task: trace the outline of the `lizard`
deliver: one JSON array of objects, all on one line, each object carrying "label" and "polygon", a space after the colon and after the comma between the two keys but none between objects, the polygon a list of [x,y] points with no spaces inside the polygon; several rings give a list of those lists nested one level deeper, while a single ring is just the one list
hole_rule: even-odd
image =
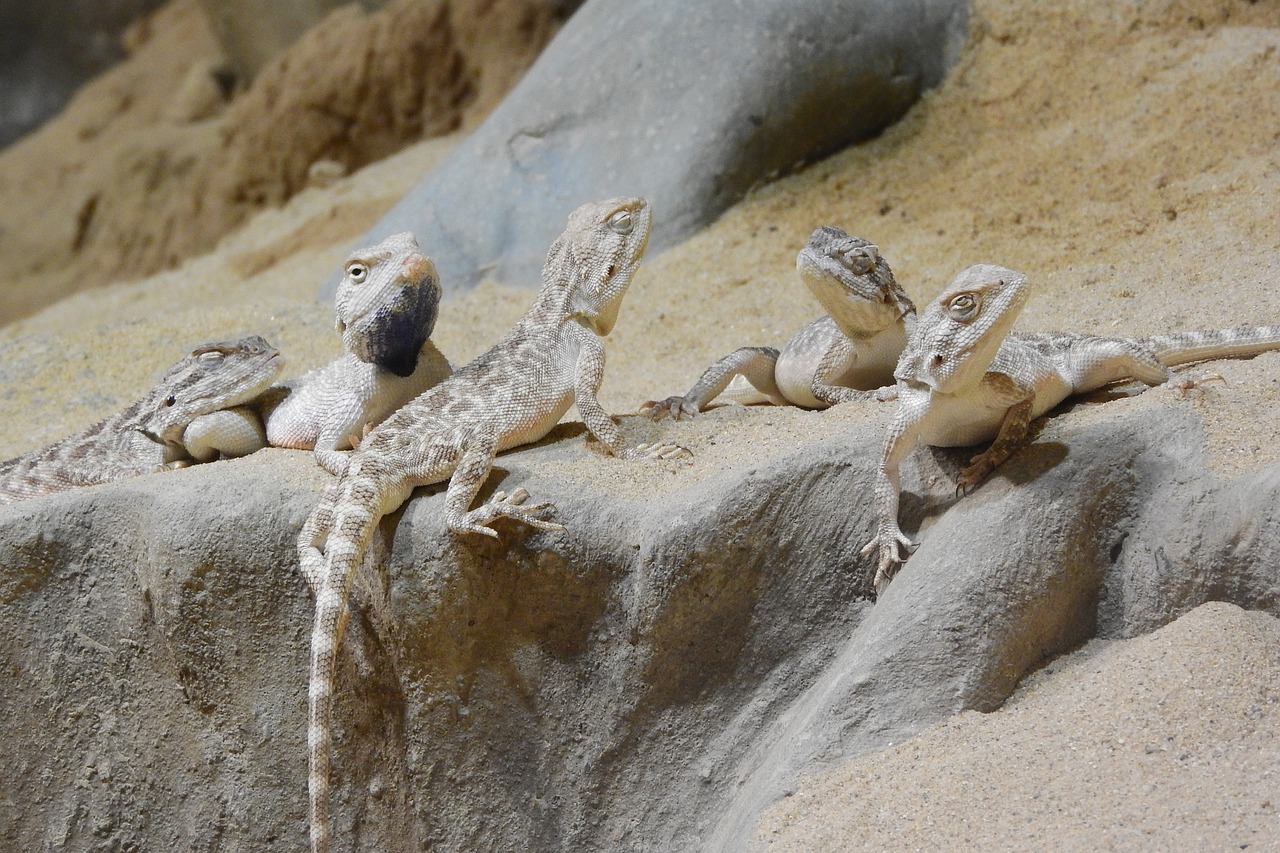
[{"label": "lizard", "polygon": [[760,402],[820,409],[852,400],[890,400],[895,390],[892,372],[915,320],[915,308],[876,246],[831,225],[817,228],[797,256],[796,268],[802,280],[828,314],[809,323],[780,350],[769,347],[742,347],[713,364],[684,395],[644,403],[639,411],[656,420],[669,416],[677,420],[704,410],[719,394],[740,403]]},{"label": "lizard", "polygon": [[344,276],[336,295],[336,324],[343,341],[343,354],[331,363],[273,387],[261,400],[267,442],[274,447],[313,449],[316,462],[330,474],[339,475],[346,464],[347,451],[358,442],[366,430],[379,423],[398,408],[450,374],[450,364],[429,339],[436,322],[442,286],[435,265],[422,252],[413,233],[405,232],[390,236],[374,246],[354,251],[344,263]]},{"label": "lizard", "polygon": [[263,445],[261,432],[246,439],[242,432],[223,433],[221,411],[243,405],[268,387],[282,368],[283,360],[277,350],[259,336],[201,345],[171,367],[147,394],[120,411],[69,437],[0,464],[0,503],[9,503],[77,487],[108,482],[150,472],[249,453]]},{"label": "lizard", "polygon": [[570,215],[564,232],[552,243],[542,273],[542,285],[531,308],[491,349],[406,405],[370,431],[352,454],[343,475],[331,483],[301,528],[297,541],[301,573],[315,594],[315,613],[311,638],[308,733],[311,840],[313,853],[327,852],[329,837],[328,795],[332,697],[337,653],[345,625],[349,587],[379,520],[406,501],[415,487],[448,480],[443,521],[451,533],[499,537],[491,525],[497,518],[509,518],[543,530],[563,530],[563,526],[542,517],[552,508],[548,503],[526,504],[527,491],[498,492],[476,509],[469,509],[490,471],[496,453],[543,438],[575,402],[586,428],[615,456],[625,460],[678,458],[690,454],[684,447],[663,443],[626,448],[619,428],[596,399],[605,365],[603,339],[612,330],[623,298],[647,245],[651,216],[649,203],[637,197],[585,204]]},{"label": "lizard", "polygon": [[[894,372],[898,388],[896,412],[886,434],[874,489],[878,531],[859,553],[878,556],[874,587],[879,594],[916,544],[902,533],[897,521],[901,462],[919,443],[942,447],[968,446],[993,441],[958,474],[957,494],[968,493],[1026,442],[1030,423],[1069,397],[1133,378],[1151,387],[1170,380],[1170,367],[1226,357],[1245,357],[1280,348],[1280,324],[1129,338],[1055,332],[1019,333],[1010,331],[1030,292],[1025,275],[1001,266],[982,263],[963,270],[923,312]],[[1184,379],[1183,388],[1198,383]]]}]

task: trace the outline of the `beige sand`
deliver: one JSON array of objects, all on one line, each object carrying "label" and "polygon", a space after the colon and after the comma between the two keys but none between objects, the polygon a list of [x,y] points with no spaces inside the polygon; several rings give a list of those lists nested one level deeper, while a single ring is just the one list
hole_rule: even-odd
[{"label": "beige sand", "polygon": [[764,817],[757,840],[763,850],[814,853],[843,850],[939,850],[1275,851],[1280,845],[1280,623],[1273,617],[1214,602],[1207,604],[1153,634],[1124,642],[1096,641],[1027,680],[999,712],[988,715],[967,711],[904,744],[847,764],[804,785]]},{"label": "beige sand", "polygon": [[[630,412],[643,400],[684,390],[710,360],[741,344],[778,344],[818,312],[793,273],[794,253],[815,225],[833,223],[878,243],[912,296],[925,301],[965,264],[991,260],[1026,271],[1038,288],[1021,326],[1135,333],[1280,321],[1280,7],[1225,0],[1097,3],[978,0],[971,48],[944,85],[883,136],[762,189],[703,233],[648,263],[638,275],[613,338],[603,402],[613,411]],[[283,348],[298,372],[336,353],[329,308],[311,298],[352,240],[444,154],[450,139],[419,145],[325,189],[311,189],[223,241],[216,252],[147,281],[84,293],[0,331],[0,455],[17,453],[66,434],[135,395],[167,363],[197,341],[258,331]],[[1236,736],[1206,722],[1199,705],[1168,702],[1162,712],[1115,719],[1109,739],[1144,745],[1201,739],[1191,754],[1214,771],[1188,776],[1177,759],[1143,765],[1170,810],[1156,818],[1163,823],[1199,820],[1206,798],[1253,810],[1248,827],[1262,827],[1261,765],[1245,763]],[[1225,475],[1280,460],[1280,355],[1222,365],[1228,385],[1212,384],[1178,404],[1199,407],[1210,421],[1210,457]],[[1044,768],[1007,764],[980,785],[992,835],[981,836],[978,822],[960,823],[961,806],[912,825],[921,848],[999,837],[1016,846],[1072,846],[1083,822],[1053,824],[1034,842],[1022,827],[1050,808],[1032,798]],[[488,284],[444,304],[436,340],[455,362],[470,358],[496,338],[529,301],[529,291]],[[702,465],[729,464],[759,441],[779,441],[773,417],[746,413],[686,428]],[[1161,661],[1134,650],[1136,673],[1191,664],[1238,625],[1238,616],[1216,609],[1160,637]],[[942,761],[977,761],[1016,719],[1004,712],[923,739]],[[1117,843],[1140,816],[1096,779],[1085,778],[1072,790],[1072,807]],[[795,849],[805,849],[805,826],[834,822],[849,808],[828,786],[822,796],[789,801],[775,823]],[[1134,758],[1129,749],[1098,749],[1090,717],[1062,716],[1057,734],[1090,746],[1098,773],[1125,775]],[[900,787],[916,787],[936,772],[932,753],[914,745],[874,759]],[[1065,689],[1117,647],[1066,665],[1036,689]],[[1257,669],[1226,680],[1241,690],[1276,682],[1276,658],[1257,655]],[[1107,417],[1107,406],[1168,404],[1172,390],[1158,389],[1139,398],[1086,408],[1070,417]],[[1111,687],[1095,680],[1097,706],[1128,701],[1118,677]],[[1259,707],[1258,731],[1275,731],[1274,691]],[[1067,749],[1042,728],[1045,756]],[[788,426],[824,416],[787,415]],[[830,413],[827,417],[872,417],[874,413]],[[1071,784],[1052,773],[1055,790]]]}]

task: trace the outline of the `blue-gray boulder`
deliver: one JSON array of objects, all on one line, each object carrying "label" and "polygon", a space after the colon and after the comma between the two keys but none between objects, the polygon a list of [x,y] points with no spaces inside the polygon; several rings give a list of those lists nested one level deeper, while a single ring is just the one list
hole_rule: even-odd
[{"label": "blue-gray boulder", "polygon": [[438,266],[446,289],[467,289],[487,275],[511,284],[537,285],[546,250],[568,212],[585,201],[622,194],[646,196],[656,209],[651,249],[667,248],[710,222],[758,183],[877,133],[902,116],[923,91],[940,82],[963,42],[967,23],[966,0],[669,0],[589,0],[569,21],[514,90],[476,131],[376,224],[366,239],[374,241],[396,231],[413,230]]}]

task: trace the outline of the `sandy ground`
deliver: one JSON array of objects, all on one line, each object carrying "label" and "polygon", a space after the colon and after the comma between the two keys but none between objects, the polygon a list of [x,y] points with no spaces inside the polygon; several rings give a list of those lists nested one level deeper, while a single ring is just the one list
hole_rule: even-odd
[{"label": "sandy ground", "polygon": [[[648,261],[637,276],[613,337],[602,403],[616,413],[686,388],[710,361],[741,344],[779,344],[819,312],[793,273],[794,253],[817,224],[837,224],[878,244],[912,297],[925,302],[963,266],[985,260],[1025,271],[1037,288],[1020,326],[1134,334],[1280,321],[1280,6],[1227,0],[1091,3],[978,0],[971,47],[945,83],[885,135],[760,190],[687,243]],[[770,840],[786,849],[843,849],[855,815],[867,816],[866,843],[917,848],[1124,846],[1156,850],[1187,839],[1178,828],[1217,820],[1202,849],[1268,849],[1257,833],[1277,829],[1273,778],[1249,750],[1275,749],[1275,630],[1263,619],[1210,607],[1153,638],[1087,649],[1043,672],[1007,710],[984,717],[966,715],[912,743],[840,770],[785,803],[769,824]],[[448,138],[418,145],[324,189],[310,189],[223,240],[216,252],[141,282],[84,292],[0,332],[0,456],[18,453],[64,435],[136,396],[163,367],[199,341],[259,332],[284,350],[295,373],[329,359],[339,348],[328,307],[312,297],[355,239],[457,141]],[[1280,355],[1222,366],[1226,380],[1186,399],[1209,417],[1209,453],[1224,477],[1280,460]],[[444,303],[435,341],[457,364],[483,351],[530,302],[528,289],[490,283]],[[1254,703],[1253,729],[1226,729],[1205,716],[1218,689],[1209,674]],[[1017,733],[1043,763],[991,762],[991,772],[964,784],[965,768]],[[1134,697],[1176,671],[1188,673],[1181,691],[1194,700],[1147,707]],[[743,454],[754,440],[776,440],[767,416],[726,419]],[[1144,759],[1142,749],[1194,741],[1187,758]],[[1069,815],[1033,837],[1026,826],[1047,820],[1060,801]],[[1227,655],[1212,673],[1195,663],[1220,647]],[[711,442],[710,426],[689,426],[686,435]],[[1106,417],[1101,404],[1069,417]],[[873,767],[881,783],[854,783]],[[933,782],[953,780],[945,798]]]},{"label": "sandy ground", "polygon": [[1280,622],[1270,616],[1217,603],[1207,604],[1153,634],[1127,641],[1096,641],[1029,678],[998,713],[965,712],[894,748],[847,763],[800,788],[763,818],[757,840],[770,853],[852,850],[1099,850],[1272,851],[1280,849],[1280,728],[1275,721],[1280,694]]}]

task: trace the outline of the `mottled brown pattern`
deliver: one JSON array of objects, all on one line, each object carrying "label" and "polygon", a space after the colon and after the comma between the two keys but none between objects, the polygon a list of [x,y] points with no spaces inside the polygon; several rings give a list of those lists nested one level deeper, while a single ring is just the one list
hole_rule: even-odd
[{"label": "mottled brown pattern", "polygon": [[1117,381],[1136,379],[1152,386],[1169,380],[1171,366],[1217,358],[1246,356],[1280,348],[1280,326],[1243,327],[1138,338],[1107,337],[1075,333],[1010,333],[1010,329],[1029,296],[1024,275],[992,264],[967,268],[925,309],[896,369],[898,406],[885,441],[876,487],[878,525],[876,534],[862,549],[861,554],[878,554],[875,588],[882,591],[914,545],[897,524],[901,461],[918,445],[965,446],[992,441],[958,476],[957,491],[963,493],[976,487],[998,466],[1026,442],[1030,422],[1073,394],[1087,393]]},{"label": "mottled brown pattern", "polygon": [[13,502],[81,486],[103,483],[204,459],[207,450],[216,456],[217,437],[208,439],[210,446],[194,457],[185,443],[187,430],[198,418],[236,407],[262,392],[277,375],[283,363],[277,350],[260,337],[254,336],[239,340],[201,345],[172,367],[145,396],[119,412],[71,436],[0,464],[0,503]]},{"label": "mottled brown pattern", "polygon": [[611,330],[622,299],[644,251],[649,233],[650,211],[644,199],[624,198],[586,205],[572,213],[564,233],[551,246],[535,304],[494,347],[396,412],[370,433],[353,454],[336,487],[327,491],[298,534],[300,570],[317,596],[310,672],[309,775],[312,850],[318,853],[329,849],[328,775],[331,740],[330,722],[337,647],[341,640],[350,581],[379,519],[401,506],[415,487],[449,479],[444,523],[454,532],[498,536],[489,524],[498,517],[513,518],[539,528],[555,530],[562,526],[542,519],[550,505],[527,505],[525,491],[499,492],[485,506],[469,508],[488,475],[496,452],[543,438],[575,401],[589,430],[616,455],[629,459],[672,456],[688,452],[671,444],[625,449],[616,425],[595,400],[605,368],[601,337]]},{"label": "mottled brown pattern", "polygon": [[743,346],[711,365],[685,394],[642,404],[641,412],[656,420],[669,416],[675,419],[698,414],[720,395],[737,402],[764,402],[821,409],[847,401],[891,398],[893,366],[907,339],[908,326],[914,322],[915,308],[876,246],[831,225],[817,228],[798,254],[796,264],[800,277],[829,314],[808,324],[781,349]]}]

